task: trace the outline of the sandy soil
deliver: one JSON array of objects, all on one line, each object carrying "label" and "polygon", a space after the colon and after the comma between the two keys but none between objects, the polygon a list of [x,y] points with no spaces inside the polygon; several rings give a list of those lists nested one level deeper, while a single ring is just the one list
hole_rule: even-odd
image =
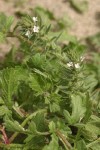
[{"label": "sandy soil", "polygon": [[[74,23],[74,25],[71,30],[70,32],[73,36],[74,35],[78,36],[78,38],[85,38],[87,36],[92,35],[100,31],[100,4],[100,0],[87,0],[89,4],[88,6],[88,10],[83,14],[81,14],[77,13],[74,9],[71,8],[69,3],[68,0],[64,1],[64,0],[30,0],[23,0],[24,3],[19,5],[16,7],[14,7],[16,2],[20,1],[21,2],[22,0],[5,0],[0,0],[0,12],[3,12],[7,14],[8,15],[14,15],[15,12],[19,10],[26,11],[24,12],[29,11],[29,8],[33,8],[37,6],[41,6],[47,8],[51,11],[58,17],[62,17],[67,15],[70,16]],[[98,15],[99,17],[97,17]]]}]

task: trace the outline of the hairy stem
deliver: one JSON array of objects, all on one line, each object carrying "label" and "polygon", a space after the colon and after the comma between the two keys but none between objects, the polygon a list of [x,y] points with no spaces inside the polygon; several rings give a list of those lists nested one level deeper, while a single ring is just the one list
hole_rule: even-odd
[{"label": "hairy stem", "polygon": [[66,149],[67,150],[73,149],[72,148],[72,147],[70,143],[68,141],[59,130],[56,130],[56,134],[64,145]]},{"label": "hairy stem", "polygon": [[0,130],[2,133],[2,138],[5,144],[10,144],[9,140],[5,131],[5,128],[3,127],[1,128],[0,126]]},{"label": "hairy stem", "polygon": [[16,34],[12,32],[9,32],[7,35],[7,37],[13,37],[17,38],[26,42],[30,45],[34,45],[32,44],[34,43],[28,40],[24,37],[20,35]]}]

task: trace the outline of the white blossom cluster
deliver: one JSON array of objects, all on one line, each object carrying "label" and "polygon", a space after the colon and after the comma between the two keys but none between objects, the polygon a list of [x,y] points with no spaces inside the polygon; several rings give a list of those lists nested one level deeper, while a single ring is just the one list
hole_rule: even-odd
[{"label": "white blossom cluster", "polygon": [[66,64],[68,65],[66,66],[71,67],[75,66],[75,68],[80,68],[80,67],[79,63],[73,64],[73,62],[70,62]]},{"label": "white blossom cluster", "polygon": [[[36,25],[36,23],[38,20],[38,18],[37,17],[33,17],[32,19],[34,23],[33,29],[31,30],[35,33],[38,33],[39,31],[39,26]],[[30,37],[31,33],[29,30],[24,34],[29,38]]]},{"label": "white blossom cluster", "polygon": [[[80,69],[80,64],[79,63],[73,64],[73,62],[71,62],[67,63],[68,68],[69,67],[71,67],[76,66],[74,67],[78,69],[79,67]],[[81,63],[84,59],[84,57],[80,57]]]}]

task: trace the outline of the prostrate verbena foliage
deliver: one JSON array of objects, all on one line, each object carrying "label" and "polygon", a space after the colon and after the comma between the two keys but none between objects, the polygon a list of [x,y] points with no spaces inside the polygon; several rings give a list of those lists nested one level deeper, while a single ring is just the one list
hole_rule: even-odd
[{"label": "prostrate verbena foliage", "polygon": [[[22,17],[21,21],[11,30],[10,30],[12,22],[12,17],[7,17],[4,15],[0,15],[0,41],[1,41],[10,37],[14,38],[18,38],[19,42],[19,46],[17,48],[13,46],[11,50],[4,60],[0,67],[0,142],[0,149],[7,150],[7,149],[12,150],[100,150],[100,139],[99,137],[100,133],[99,126],[100,128],[99,109],[100,108],[99,101],[99,93],[97,88],[100,84],[99,78],[95,78],[97,74],[90,75],[88,69],[89,67],[91,71],[91,65],[86,66],[84,58],[84,53],[85,47],[77,42],[71,42],[67,45],[56,42],[59,37],[53,37],[49,35],[50,26],[43,26],[40,19],[36,17],[31,17],[27,15]],[[99,77],[99,71],[98,74]]]}]

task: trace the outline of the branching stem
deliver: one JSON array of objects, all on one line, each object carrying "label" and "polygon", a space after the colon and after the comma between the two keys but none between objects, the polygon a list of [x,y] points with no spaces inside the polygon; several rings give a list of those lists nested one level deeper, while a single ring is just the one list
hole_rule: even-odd
[{"label": "branching stem", "polygon": [[[35,116],[36,116],[37,112],[38,113],[46,112],[46,109],[42,109],[40,110],[39,110],[35,112],[30,115],[22,122],[21,126],[24,127],[28,122],[30,120]],[[14,140],[19,134],[20,133],[16,132],[10,137],[10,139],[9,140],[11,144]]]}]

